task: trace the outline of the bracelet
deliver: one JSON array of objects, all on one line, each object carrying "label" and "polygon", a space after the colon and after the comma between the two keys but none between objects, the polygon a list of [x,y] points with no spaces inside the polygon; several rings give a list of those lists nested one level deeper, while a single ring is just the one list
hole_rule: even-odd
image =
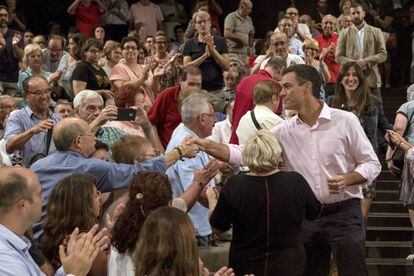
[{"label": "bracelet", "polygon": [[182,150],[180,146],[178,146],[173,149],[176,149],[179,155],[179,160],[183,161],[183,157],[184,157]]}]

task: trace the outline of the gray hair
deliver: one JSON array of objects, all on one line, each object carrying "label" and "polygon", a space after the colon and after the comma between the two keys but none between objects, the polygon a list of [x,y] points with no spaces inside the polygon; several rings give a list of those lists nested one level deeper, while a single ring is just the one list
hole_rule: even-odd
[{"label": "gray hair", "polygon": [[103,105],[104,103],[102,97],[96,91],[92,90],[83,90],[79,92],[78,92],[75,97],[73,101],[73,105],[74,109],[79,109],[82,105],[84,100],[87,99],[96,98],[100,98],[102,102]]},{"label": "gray hair", "polygon": [[210,104],[210,98],[208,94],[202,93],[196,93],[198,94],[193,94],[186,98],[183,102],[181,108],[181,112],[182,122],[185,124],[191,123],[193,120],[197,118],[200,114],[204,113],[208,113],[211,111],[209,110]]},{"label": "gray hair", "polygon": [[78,136],[85,133],[85,131],[82,127],[78,122],[73,122],[72,124],[68,124],[63,126],[56,131],[53,132],[53,140],[55,144],[56,149],[59,151],[66,151],[70,150],[71,147]]},{"label": "gray hair", "polygon": [[207,20],[211,20],[210,14],[204,11],[198,11],[193,14],[192,19],[194,22],[195,24],[196,18],[199,18]]}]

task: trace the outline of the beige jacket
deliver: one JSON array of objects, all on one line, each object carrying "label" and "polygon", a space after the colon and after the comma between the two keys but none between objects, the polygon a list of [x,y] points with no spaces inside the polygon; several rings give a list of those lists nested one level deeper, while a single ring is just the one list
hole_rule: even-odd
[{"label": "beige jacket", "polygon": [[367,60],[368,64],[368,68],[364,72],[369,87],[374,88],[381,87],[381,79],[377,64],[384,62],[387,57],[387,53],[383,36],[382,31],[378,28],[368,25],[366,22],[363,47],[364,48],[362,57],[360,55],[356,39],[357,39],[357,29],[353,25],[348,28],[341,31],[337,44],[335,56],[335,59],[338,64],[342,65],[350,61],[355,61],[361,59]]}]

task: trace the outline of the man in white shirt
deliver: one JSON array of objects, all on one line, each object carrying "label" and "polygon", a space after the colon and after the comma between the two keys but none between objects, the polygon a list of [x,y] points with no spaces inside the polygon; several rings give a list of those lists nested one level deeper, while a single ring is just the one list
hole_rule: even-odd
[{"label": "man in white shirt", "polygon": [[267,55],[262,55],[257,58],[254,63],[255,64],[251,71],[251,75],[257,73],[260,69],[264,69],[268,61],[271,57],[278,56],[282,58],[286,61],[286,68],[292,65],[299,64],[304,64],[303,60],[300,56],[293,54],[289,54],[289,47],[288,38],[285,33],[280,32],[273,34],[270,38],[270,47],[266,54]]},{"label": "man in white shirt", "polygon": [[289,43],[289,53],[301,56],[303,57],[304,53],[302,49],[302,41],[295,36],[294,25],[294,23],[291,17],[290,17],[286,15],[279,21],[278,26],[281,31],[287,35]]},{"label": "man in white shirt", "polygon": [[256,134],[258,130],[263,129],[271,130],[271,129],[284,120],[276,114],[279,104],[279,90],[276,85],[276,83],[270,80],[265,80],[257,83],[253,91],[253,97],[255,105],[256,105],[254,109],[246,113],[241,119],[236,131],[239,141],[239,145],[245,145],[250,138]]},{"label": "man in white shirt", "polygon": [[[298,10],[294,7],[288,7],[290,8],[286,9],[285,14],[291,17],[293,21],[294,25],[295,36],[302,41],[306,39],[312,38],[309,27],[305,24],[303,23],[299,23],[299,14]],[[280,32],[281,32],[278,26],[274,31],[275,33]]]}]

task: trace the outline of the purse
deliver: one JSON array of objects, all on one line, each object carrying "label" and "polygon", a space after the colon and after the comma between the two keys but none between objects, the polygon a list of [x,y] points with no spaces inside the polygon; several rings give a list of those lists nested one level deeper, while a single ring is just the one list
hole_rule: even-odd
[{"label": "purse", "polygon": [[[404,166],[404,161],[405,151],[402,149],[397,147],[392,156],[392,159],[394,166],[398,168],[402,171]],[[412,117],[413,119],[414,111],[410,117],[410,120],[408,121],[406,129],[405,129],[403,137],[407,134],[409,128],[410,128]],[[401,177],[401,174],[397,176]]]}]

